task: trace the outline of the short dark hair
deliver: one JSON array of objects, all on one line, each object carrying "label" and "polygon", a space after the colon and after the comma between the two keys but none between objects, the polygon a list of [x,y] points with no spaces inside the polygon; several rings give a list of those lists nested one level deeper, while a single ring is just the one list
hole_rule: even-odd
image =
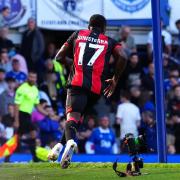
[{"label": "short dark hair", "polygon": [[174,91],[177,87],[178,89],[180,86],[179,84],[178,84],[174,86],[173,89]]},{"label": "short dark hair", "polygon": [[37,71],[33,70],[35,69],[30,69],[28,73],[28,74],[32,73],[33,74],[37,74]]},{"label": "short dark hair", "polygon": [[130,57],[129,55],[130,59],[132,56],[138,56],[138,53],[137,52],[134,52],[130,53]]},{"label": "short dark hair", "polygon": [[179,19],[175,22],[176,26],[179,24],[180,24],[180,19]]},{"label": "short dark hair", "polygon": [[131,96],[130,95],[129,91],[127,90],[122,90],[120,94],[120,97],[127,98],[125,99],[129,100]]},{"label": "short dark hair", "polygon": [[46,103],[48,102],[44,99],[40,99],[40,104]]},{"label": "short dark hair", "polygon": [[106,21],[105,17],[99,14],[95,14],[91,16],[89,21],[89,25],[90,27],[99,28],[103,33],[105,26],[106,28]]},{"label": "short dark hair", "polygon": [[16,82],[16,79],[12,77],[7,77],[5,78],[6,82]]},{"label": "short dark hair", "polygon": [[12,62],[12,64],[17,63],[19,63],[19,60],[17,59],[13,59]]},{"label": "short dark hair", "polygon": [[3,12],[7,10],[7,9],[11,9],[7,6],[4,6],[1,10],[1,12]]}]

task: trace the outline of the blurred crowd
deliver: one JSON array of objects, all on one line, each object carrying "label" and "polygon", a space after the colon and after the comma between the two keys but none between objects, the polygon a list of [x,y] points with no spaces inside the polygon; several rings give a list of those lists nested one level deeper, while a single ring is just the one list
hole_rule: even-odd
[{"label": "blurred crowd", "polygon": [[[33,69],[37,74],[37,85],[39,93],[39,105],[46,113],[42,113],[35,107],[30,117],[36,128],[37,134],[37,144],[50,149],[61,138],[65,123],[65,109],[66,83],[72,60],[68,58],[60,63],[53,61],[58,49],[56,44],[52,42],[45,44],[44,37],[40,29],[36,28],[36,23],[34,19],[30,18],[27,23],[27,30],[23,33],[21,44],[17,47],[8,37],[9,29],[3,22],[3,18],[0,17],[0,144],[2,144],[12,137],[15,131],[14,118],[15,118],[14,109],[15,105],[14,100],[17,88],[27,81],[29,77],[28,72]],[[131,28],[127,26],[123,26],[114,38],[121,43],[128,57],[127,65],[120,79],[114,94],[109,100],[103,96],[91,111],[87,112],[78,134],[79,153],[100,154],[121,153],[125,152],[121,142],[126,133],[133,133],[136,137],[140,134],[144,135],[149,152],[153,153],[157,153],[157,143],[156,136],[157,132],[156,125],[154,78],[153,47],[153,39],[152,30],[147,37],[147,48],[146,52],[141,52],[138,48],[131,32]],[[180,68],[180,19],[175,23],[178,30],[178,44],[174,45],[172,41],[172,36],[165,28],[162,21],[163,62],[164,70],[165,106],[166,123],[167,127],[167,149],[170,154],[180,153]],[[115,60],[111,57],[109,72],[109,76],[112,77],[115,64]],[[3,7],[1,16],[6,16],[8,9]],[[23,144],[18,151],[25,151],[26,149]]]}]

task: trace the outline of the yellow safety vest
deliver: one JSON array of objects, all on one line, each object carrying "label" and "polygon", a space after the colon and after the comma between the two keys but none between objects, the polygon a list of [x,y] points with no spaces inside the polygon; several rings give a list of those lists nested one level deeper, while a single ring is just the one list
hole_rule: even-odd
[{"label": "yellow safety vest", "polygon": [[66,83],[66,80],[64,74],[64,69],[62,65],[60,64],[62,63],[60,63],[55,60],[53,60],[53,63],[55,72],[59,73],[60,74],[60,78],[62,85],[62,87],[61,86],[61,84],[59,83],[56,84],[57,89],[61,89],[60,88],[64,87]]}]

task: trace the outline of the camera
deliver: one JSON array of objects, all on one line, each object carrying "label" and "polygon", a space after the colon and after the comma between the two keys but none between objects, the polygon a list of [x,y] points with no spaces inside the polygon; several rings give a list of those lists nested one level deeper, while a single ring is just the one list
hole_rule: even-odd
[{"label": "camera", "polygon": [[132,158],[131,162],[128,163],[126,167],[126,172],[122,172],[117,170],[117,161],[113,163],[113,169],[117,175],[121,177],[132,176],[137,176],[141,175],[140,169],[144,168],[143,167],[143,159],[138,156],[141,153],[143,153],[147,151],[147,147],[144,139],[142,135],[136,137],[131,133],[127,133],[129,134],[126,134],[123,140],[123,145],[127,146],[128,148],[128,152],[129,154]]},{"label": "camera", "polygon": [[147,147],[144,139],[142,135],[137,136],[139,137],[134,137],[134,135],[130,133],[126,134],[123,140],[123,144],[127,146],[128,148],[128,152],[130,156],[134,156],[147,151]]}]

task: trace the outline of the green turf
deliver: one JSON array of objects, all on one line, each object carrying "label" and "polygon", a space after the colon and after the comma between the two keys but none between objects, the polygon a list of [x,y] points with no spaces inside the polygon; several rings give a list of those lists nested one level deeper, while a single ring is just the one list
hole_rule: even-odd
[{"label": "green turf", "polygon": [[[54,163],[31,163],[27,164],[0,164],[0,180],[94,180],[92,179],[99,180],[108,180],[119,179],[119,177],[113,172],[112,167],[112,163],[73,163],[69,169],[62,170],[59,165],[60,164]],[[155,180],[180,180],[180,164],[146,164],[142,171],[150,174],[137,177],[129,177],[124,179],[129,179],[134,178],[132,179]],[[125,169],[125,164],[119,164],[117,168]]]}]

